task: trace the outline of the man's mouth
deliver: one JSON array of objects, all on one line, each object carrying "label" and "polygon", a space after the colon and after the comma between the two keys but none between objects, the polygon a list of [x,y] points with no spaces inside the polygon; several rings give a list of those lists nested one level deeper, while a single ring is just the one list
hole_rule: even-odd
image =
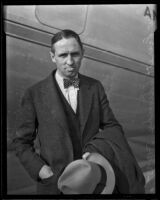
[{"label": "man's mouth", "polygon": [[66,70],[70,72],[75,71],[75,68],[69,68]]}]

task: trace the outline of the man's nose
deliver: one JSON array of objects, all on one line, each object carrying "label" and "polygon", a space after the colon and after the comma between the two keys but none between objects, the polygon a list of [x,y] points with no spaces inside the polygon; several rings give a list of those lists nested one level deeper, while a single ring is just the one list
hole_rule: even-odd
[{"label": "man's nose", "polygon": [[67,59],[67,63],[68,65],[72,65],[73,63],[73,59],[71,55],[68,55]]}]

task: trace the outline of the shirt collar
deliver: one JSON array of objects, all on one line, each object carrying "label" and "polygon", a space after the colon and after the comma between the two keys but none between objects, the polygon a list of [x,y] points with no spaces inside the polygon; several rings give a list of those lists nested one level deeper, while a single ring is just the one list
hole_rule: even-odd
[{"label": "shirt collar", "polygon": [[[66,90],[64,87],[63,81],[64,77],[63,77],[59,74],[57,70],[56,69],[55,78],[58,84],[61,89]],[[75,78],[78,78],[78,74],[77,74]]]}]

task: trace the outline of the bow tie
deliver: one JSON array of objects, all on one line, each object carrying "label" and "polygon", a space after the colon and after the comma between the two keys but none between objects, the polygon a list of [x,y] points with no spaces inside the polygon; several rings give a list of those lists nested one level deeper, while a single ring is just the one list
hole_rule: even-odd
[{"label": "bow tie", "polygon": [[68,88],[70,86],[74,86],[75,88],[79,88],[79,82],[80,82],[79,78],[75,78],[71,79],[63,79],[64,87],[64,88]]}]

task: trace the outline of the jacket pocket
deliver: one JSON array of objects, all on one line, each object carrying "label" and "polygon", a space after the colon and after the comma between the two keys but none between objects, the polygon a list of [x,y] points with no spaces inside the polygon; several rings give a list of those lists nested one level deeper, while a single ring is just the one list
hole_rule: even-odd
[{"label": "jacket pocket", "polygon": [[46,185],[51,183],[55,181],[53,181],[55,178],[55,176],[53,175],[49,177],[41,180],[40,182],[41,184],[45,184]]}]

